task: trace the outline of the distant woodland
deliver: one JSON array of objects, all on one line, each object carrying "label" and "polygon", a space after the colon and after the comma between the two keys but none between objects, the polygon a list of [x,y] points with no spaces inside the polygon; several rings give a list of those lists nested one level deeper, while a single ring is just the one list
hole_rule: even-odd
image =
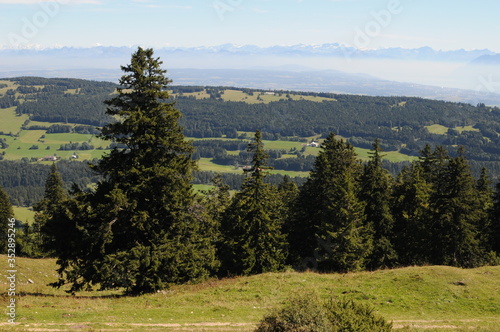
[{"label": "distant woodland", "polygon": [[[451,156],[456,155],[456,147],[463,145],[474,175],[479,176],[481,168],[487,168],[494,179],[500,175],[500,109],[491,107],[404,97],[374,97],[325,93],[292,92],[304,97],[312,96],[322,98],[321,102],[305,100],[292,100],[290,91],[269,91],[250,89],[238,89],[249,96],[271,93],[279,97],[278,101],[254,104],[243,102],[226,101],[222,99],[226,87],[194,87],[172,86],[173,102],[183,115],[180,122],[186,136],[196,138],[194,159],[209,158],[218,165],[246,165],[250,157],[245,148],[249,137],[238,133],[260,130],[264,140],[300,140],[307,142],[310,137],[319,135],[324,138],[332,131],[345,138],[356,147],[371,148],[375,139],[379,139],[381,148],[385,151],[398,151],[404,154],[415,156],[427,145],[445,147]],[[112,118],[105,114],[106,106],[103,102],[115,92],[118,85],[112,83],[72,79],[50,79],[34,77],[9,78],[18,85],[17,89],[8,89],[0,99],[0,108],[16,107],[17,114],[30,114],[30,120],[58,123],[46,126],[34,125],[27,122],[23,128],[29,130],[45,130],[49,133],[77,133],[99,135],[100,127],[111,122]],[[0,177],[0,184],[8,191],[15,205],[29,206],[41,198],[44,178],[48,171],[48,166],[30,164],[25,161],[14,167],[6,162],[0,165],[3,170]],[[280,170],[293,171],[311,171],[315,159],[312,155],[305,156],[300,151],[268,150],[270,166]],[[76,175],[86,166],[74,162],[75,176],[65,165],[60,168],[66,181],[82,184],[90,180],[87,175]],[[243,179],[243,175],[223,174],[232,189],[238,189]],[[407,163],[391,163],[384,160],[384,165],[395,177]],[[196,173],[194,183],[210,183],[209,172]],[[451,128],[442,133],[431,133],[427,128],[433,124]],[[60,149],[81,150],[80,143],[64,144]],[[207,92],[206,99],[196,99],[195,93]],[[0,150],[9,146],[0,138]],[[458,127],[467,127],[471,130],[457,130]],[[296,183],[304,182],[297,178]],[[240,151],[235,154],[229,151]]]},{"label": "distant woodland", "polygon": [[[328,98],[321,102],[302,100],[292,100],[288,97],[291,91],[274,91],[280,97],[279,101],[255,104],[240,102],[223,101],[222,95],[226,87],[175,87],[171,90],[176,94],[176,106],[183,114],[181,121],[186,136],[200,138],[226,137],[236,139],[238,131],[253,132],[258,129],[262,131],[263,139],[281,139],[289,137],[308,137],[316,135],[326,136],[330,131],[349,139],[355,146],[368,148],[377,137],[385,151],[401,151],[406,154],[415,155],[427,144],[449,146],[465,146],[469,159],[480,161],[500,161],[500,109],[484,106],[405,97],[374,97],[325,93],[293,93],[301,95]],[[105,113],[106,108],[103,103],[118,86],[112,83],[69,79],[50,79],[25,77],[11,80],[21,85],[16,89],[8,91],[0,100],[0,108],[16,106],[18,114],[31,114],[30,118],[35,121],[76,123],[84,125],[101,126],[112,121]],[[433,134],[425,127],[438,124],[451,129],[441,134]],[[210,98],[198,99],[187,94],[201,90],[207,90]],[[238,89],[250,95],[268,92],[260,90]],[[474,130],[456,130],[455,128],[468,126]]]}]

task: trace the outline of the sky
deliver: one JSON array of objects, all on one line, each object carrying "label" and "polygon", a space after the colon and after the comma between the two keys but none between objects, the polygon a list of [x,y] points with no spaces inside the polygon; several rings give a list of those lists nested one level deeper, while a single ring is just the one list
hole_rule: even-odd
[{"label": "sky", "polygon": [[0,48],[32,48],[112,46],[181,47],[212,46],[226,44],[267,46],[282,45],[339,43],[362,49],[374,49],[394,47],[413,48],[428,46],[437,50],[486,49],[500,53],[500,1],[496,0],[264,0],[31,0],[0,0]]}]

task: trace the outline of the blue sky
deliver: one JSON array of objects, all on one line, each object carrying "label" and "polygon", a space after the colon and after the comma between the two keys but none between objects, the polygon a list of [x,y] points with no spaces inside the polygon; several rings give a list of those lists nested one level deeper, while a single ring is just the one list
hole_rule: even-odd
[{"label": "blue sky", "polygon": [[0,0],[0,47],[6,48],[21,47],[59,47],[63,46],[88,47],[97,45],[112,46],[140,46],[155,47],[171,46],[180,47],[209,46],[230,43],[244,45],[251,44],[261,46],[305,44],[342,43],[363,49],[394,47],[415,48],[425,46],[443,50],[468,49],[488,49],[500,53],[500,1],[496,0],[259,0],[61,0],[54,1],[36,0]]}]

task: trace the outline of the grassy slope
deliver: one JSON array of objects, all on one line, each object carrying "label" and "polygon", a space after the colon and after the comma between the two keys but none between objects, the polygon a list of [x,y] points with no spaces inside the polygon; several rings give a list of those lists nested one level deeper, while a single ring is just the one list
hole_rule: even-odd
[{"label": "grassy slope", "polygon": [[[447,133],[450,128],[437,124],[436,124],[429,126],[424,127],[427,128],[430,133],[435,134],[439,134],[443,135]],[[480,131],[480,130],[471,126],[458,126],[460,127],[451,128],[461,133],[465,131],[481,132]]]},{"label": "grassy slope", "polygon": [[6,133],[11,132],[15,134],[19,131],[23,123],[28,119],[28,115],[17,116],[15,112],[16,107],[10,107],[12,108],[0,109],[0,131]]},{"label": "grassy slope", "polygon": [[16,219],[20,220],[29,224],[31,224],[32,223],[34,219],[35,213],[32,208],[13,206],[14,211],[14,215]]},{"label": "grassy slope", "polygon": [[[231,330],[251,330],[254,323],[258,322],[265,313],[277,306],[288,297],[299,292],[315,291],[325,298],[330,296],[347,297],[374,306],[378,312],[389,320],[393,320],[396,327],[410,326],[431,327],[455,326],[464,328],[481,327],[485,331],[499,331],[494,328],[500,326],[500,267],[489,267],[467,270],[439,266],[406,268],[391,270],[345,274],[323,274],[286,272],[220,280],[211,280],[199,285],[175,286],[165,292],[137,297],[121,297],[112,292],[98,292],[80,293],[75,297],[65,294],[63,290],[53,289],[45,285],[55,280],[55,261],[51,259],[34,260],[17,258],[17,291],[22,294],[18,299],[18,328],[67,328],[71,326],[85,326],[95,329],[139,329],[148,330],[154,328],[160,330],[183,327],[192,331],[205,330],[217,323],[232,324]],[[0,276],[4,290],[6,285],[4,276]],[[5,291],[2,296],[4,304],[8,298]],[[6,256],[1,256],[2,262],[6,262]],[[208,326],[193,325],[203,323]]]}]

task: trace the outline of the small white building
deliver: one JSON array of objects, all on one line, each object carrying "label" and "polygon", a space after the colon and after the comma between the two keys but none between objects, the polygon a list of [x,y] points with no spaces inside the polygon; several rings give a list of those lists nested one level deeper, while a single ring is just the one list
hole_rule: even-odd
[{"label": "small white building", "polygon": [[306,145],[309,147],[312,147],[317,148],[321,145],[317,142],[314,142],[314,141]]},{"label": "small white building", "polygon": [[54,162],[58,160],[58,157],[53,155],[54,156],[47,156],[41,159],[43,161],[52,161]]}]

